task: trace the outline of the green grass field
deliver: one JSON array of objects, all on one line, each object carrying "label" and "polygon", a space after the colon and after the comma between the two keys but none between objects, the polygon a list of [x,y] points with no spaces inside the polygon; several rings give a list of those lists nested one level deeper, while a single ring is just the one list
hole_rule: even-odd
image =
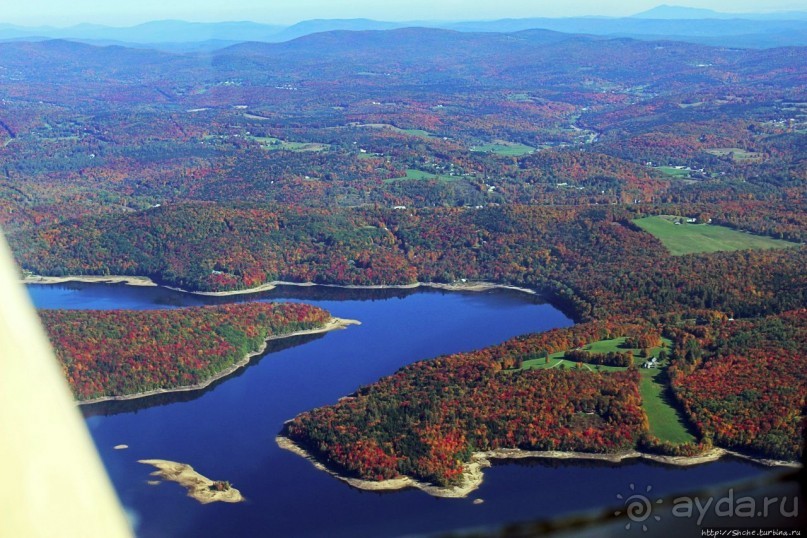
[{"label": "green grass field", "polygon": [[299,152],[317,152],[326,150],[329,146],[327,144],[300,142],[290,142],[272,137],[250,137],[250,139],[260,143],[263,149],[275,151],[280,150]]},{"label": "green grass field", "polygon": [[423,138],[427,138],[432,137],[431,133],[424,130],[416,129],[400,129],[396,128],[397,132],[402,132],[412,136],[422,137]]},{"label": "green grass field", "polygon": [[[525,361],[522,365],[522,369],[538,369],[560,367],[561,363],[568,367],[576,367],[576,363],[563,359],[565,351],[549,354],[550,361],[547,365],[544,358],[538,358]],[[621,347],[624,343],[626,339],[624,336],[619,338],[599,341],[588,344],[581,349],[595,353],[622,352],[627,351],[627,348]],[[606,371],[611,371],[622,370],[625,368],[599,365],[592,365],[584,364],[583,366],[593,371],[599,370]],[[641,350],[637,349],[632,349],[637,366],[644,362],[644,359],[639,356]],[[650,350],[651,355],[657,355],[661,348],[654,348]],[[669,340],[666,345],[670,345]]]},{"label": "green grass field", "polygon": [[514,93],[507,96],[507,100],[515,102],[528,102],[533,100],[528,93],[523,92],[519,93]]},{"label": "green grass field", "polygon": [[756,152],[744,150],[740,148],[715,148],[713,149],[706,149],[705,151],[710,154],[720,157],[729,156],[730,154],[734,162],[747,162],[762,161],[762,155]]},{"label": "green grass field", "polygon": [[784,248],[799,246],[795,243],[738,231],[726,227],[704,224],[674,224],[679,217],[665,216],[650,216],[632,221],[637,225],[660,240],[665,247],[674,255],[682,255],[694,253],[756,249]]},{"label": "green grass field", "polygon": [[427,131],[419,129],[402,129],[390,124],[380,123],[358,124],[351,124],[351,126],[378,129],[388,129],[395,132],[423,138],[431,138],[434,136]]},{"label": "green grass field", "polygon": [[[639,387],[644,409],[648,419],[651,433],[661,440],[676,443],[683,443],[695,440],[675,406],[667,400],[666,387],[661,381],[663,377],[663,368],[640,368],[641,379]],[[626,368],[579,363],[563,359],[564,351],[550,355],[548,364],[545,358],[529,359],[522,364],[522,369],[581,368],[594,372],[599,371],[618,371]],[[584,346],[583,350],[595,353],[623,352],[628,349],[623,347],[626,337],[594,342]],[[638,367],[646,361],[640,357],[641,349],[631,349]],[[649,349],[650,357],[657,356],[663,347]],[[671,341],[663,339],[667,347],[671,346]]]},{"label": "green grass field", "polygon": [[655,169],[671,177],[680,178],[686,178],[690,175],[690,170],[678,169],[674,167],[666,166],[660,166]]},{"label": "green grass field", "polygon": [[[619,352],[628,350],[624,346],[626,339],[624,336],[616,339],[603,340],[591,343],[583,347],[583,350],[589,351],[593,353],[598,353]],[[639,350],[633,350],[636,359],[639,359],[638,354]]]},{"label": "green grass field", "polygon": [[644,409],[648,418],[650,433],[661,440],[677,444],[695,441],[695,437],[690,433],[677,409],[667,400],[666,385],[661,382],[663,375],[663,369],[640,369],[641,378],[639,387]]},{"label": "green grass field", "polygon": [[535,148],[523,144],[498,140],[492,143],[470,147],[470,151],[475,152],[491,153],[504,156],[522,156],[534,152]]},{"label": "green grass field", "polygon": [[437,179],[436,180],[445,182],[457,180],[456,178],[451,176],[444,176],[432,174],[431,173],[415,169],[407,169],[405,176],[383,180],[387,183],[398,181],[417,180]]}]

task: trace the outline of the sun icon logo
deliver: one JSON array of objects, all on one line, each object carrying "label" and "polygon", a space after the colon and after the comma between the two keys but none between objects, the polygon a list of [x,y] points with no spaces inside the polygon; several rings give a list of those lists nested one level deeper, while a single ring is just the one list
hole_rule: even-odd
[{"label": "sun icon logo", "polygon": [[652,491],[652,486],[647,486],[644,493],[637,493],[635,485],[632,482],[629,487],[632,492],[626,497],[621,494],[617,494],[616,497],[624,502],[625,509],[616,511],[613,515],[620,516],[624,512],[630,520],[625,526],[626,530],[630,530],[633,523],[640,524],[644,532],[648,530],[646,523],[651,516],[656,521],[660,521],[661,517],[657,515],[652,515],[653,505],[662,503],[663,502],[660,498],[654,502],[647,496]]}]

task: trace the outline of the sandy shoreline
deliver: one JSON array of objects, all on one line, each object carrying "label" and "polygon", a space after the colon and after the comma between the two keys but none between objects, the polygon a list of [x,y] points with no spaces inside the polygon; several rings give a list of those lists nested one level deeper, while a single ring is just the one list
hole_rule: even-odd
[{"label": "sandy shoreline", "polygon": [[147,277],[135,276],[111,275],[104,276],[86,275],[81,275],[58,277],[34,275],[27,275],[20,281],[24,284],[57,284],[71,282],[116,284],[121,283],[133,286],[150,287],[159,286],[154,281]]},{"label": "sandy shoreline", "polygon": [[260,355],[265,351],[269,341],[305,335],[319,334],[346,328],[351,325],[360,325],[360,321],[333,317],[322,326],[318,328],[274,335],[268,337],[257,351],[249,353],[241,360],[203,382],[193,385],[168,389],[157,389],[150,391],[128,395],[103,397],[87,400],[78,401],[77,405],[88,405],[105,402],[130,400],[163,394],[192,391],[203,389],[222,378],[226,377],[248,364],[253,357]]},{"label": "sandy shoreline", "polygon": [[681,466],[692,466],[716,461],[725,456],[734,456],[768,466],[781,466],[799,468],[800,463],[755,458],[721,448],[715,448],[701,455],[690,457],[678,457],[649,454],[633,451],[611,454],[603,454],[576,452],[548,451],[531,451],[519,449],[502,449],[473,453],[470,462],[466,464],[461,485],[451,487],[442,487],[422,482],[407,476],[381,481],[371,481],[343,476],[326,466],[306,450],[287,437],[280,435],[275,439],[279,447],[292,452],[308,460],[317,468],[354,487],[370,491],[392,491],[411,487],[419,489],[435,497],[452,498],[465,498],[480,486],[483,480],[483,469],[491,466],[491,460],[522,459],[537,458],[579,460],[592,460],[617,463],[632,459],[644,459],[668,465]]},{"label": "sandy shoreline", "polygon": [[276,442],[280,448],[290,451],[308,460],[319,470],[323,471],[340,480],[356,488],[369,491],[391,491],[409,488],[417,488],[435,497],[450,498],[464,498],[479,487],[483,479],[482,468],[490,466],[487,460],[473,461],[465,465],[462,484],[451,487],[442,487],[422,482],[407,476],[380,481],[372,481],[355,478],[346,477],[328,468],[304,449],[285,436],[276,436]]},{"label": "sandy shoreline", "polygon": [[[222,502],[235,503],[245,501],[240,491],[232,487],[222,491],[211,489],[216,483],[197,472],[189,465],[167,460],[151,459],[137,461],[142,464],[151,465],[158,469],[150,474],[170,481],[177,482],[188,490],[188,495],[203,504],[215,502]],[[148,481],[152,485],[158,485],[160,481]]]},{"label": "sandy shoreline", "polygon": [[[451,291],[469,291],[478,292],[493,289],[506,289],[534,295],[539,295],[535,290],[514,286],[480,281],[453,283],[443,283],[417,282],[412,284],[390,285],[349,285],[327,284],[308,282],[272,281],[256,287],[246,289],[216,292],[193,291],[171,286],[161,286],[171,290],[203,296],[221,297],[257,293],[274,290],[278,286],[312,287],[316,286],[345,289],[360,289],[364,290],[383,289],[415,289],[422,287]],[[160,286],[148,277],[138,276],[111,275],[105,276],[81,275],[57,277],[34,275],[29,275],[20,280],[24,284],[57,284],[69,282],[124,284],[136,286]]]}]

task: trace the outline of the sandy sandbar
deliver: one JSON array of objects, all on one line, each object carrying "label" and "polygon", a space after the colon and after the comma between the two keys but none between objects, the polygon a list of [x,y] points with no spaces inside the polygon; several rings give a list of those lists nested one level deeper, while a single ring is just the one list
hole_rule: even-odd
[{"label": "sandy sandbar", "polygon": [[[161,459],[149,459],[147,460],[138,460],[138,462],[156,467],[157,471],[153,471],[150,475],[178,483],[188,490],[188,495],[203,504],[208,504],[214,502],[220,502],[235,503],[245,501],[239,490],[232,487],[223,491],[218,491],[212,488],[216,482],[195,471],[190,465]],[[149,485],[156,485],[153,481],[149,481]]]},{"label": "sandy sandbar", "polygon": [[57,284],[69,282],[98,283],[117,284],[121,283],[133,286],[143,286],[154,287],[159,285],[148,277],[136,276],[110,275],[105,276],[85,275],[65,276],[61,277],[32,275],[27,275],[22,279],[22,283],[27,284]]}]

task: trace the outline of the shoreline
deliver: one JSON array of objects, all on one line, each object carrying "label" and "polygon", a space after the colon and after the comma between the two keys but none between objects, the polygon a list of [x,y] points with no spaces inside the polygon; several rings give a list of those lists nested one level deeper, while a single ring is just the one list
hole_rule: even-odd
[{"label": "shoreline", "polygon": [[532,451],[520,449],[500,449],[473,453],[469,462],[465,464],[461,483],[457,486],[443,487],[423,482],[408,476],[380,481],[373,481],[343,476],[327,466],[305,449],[284,435],[279,435],[275,438],[278,446],[308,460],[318,469],[356,488],[368,491],[394,491],[407,488],[415,488],[433,496],[443,498],[465,498],[482,484],[484,477],[483,469],[493,466],[491,460],[527,459],[594,460],[617,464],[630,459],[643,459],[667,465],[688,467],[713,462],[727,456],[737,457],[770,467],[777,466],[795,468],[801,468],[801,463],[757,458],[733,451],[717,447],[697,456],[667,456],[643,453],[633,450],[625,452],[609,454],[555,451]]},{"label": "shoreline", "polygon": [[27,275],[21,279],[21,283],[26,284],[58,284],[70,282],[93,283],[120,284],[143,287],[157,287],[159,285],[148,277],[138,276],[112,275],[103,276],[91,275],[76,275],[59,277],[35,275]]},{"label": "shoreline", "polygon": [[316,469],[323,471],[355,488],[367,491],[394,491],[409,488],[415,488],[435,497],[446,498],[464,498],[479,487],[483,480],[483,467],[489,467],[490,463],[486,460],[474,461],[465,464],[462,484],[450,487],[444,487],[432,485],[407,476],[379,481],[373,481],[356,478],[346,477],[329,468],[307,451],[290,439],[282,435],[278,435],[275,440],[278,446],[308,460]]},{"label": "shoreline", "polygon": [[148,277],[142,276],[109,275],[105,276],[87,275],[76,275],[59,277],[36,275],[28,275],[21,279],[22,284],[59,284],[69,282],[123,284],[135,286],[162,287],[175,291],[203,296],[220,297],[258,293],[273,290],[279,286],[312,287],[316,286],[345,289],[379,290],[388,289],[416,289],[422,287],[450,291],[465,291],[480,292],[492,289],[504,289],[516,291],[532,295],[540,295],[536,290],[505,284],[499,284],[483,281],[472,281],[457,283],[446,283],[418,282],[410,284],[376,285],[346,285],[308,282],[274,281],[268,282],[252,288],[236,290],[214,292],[186,290],[182,288],[158,284]]},{"label": "shoreline", "polygon": [[213,383],[230,375],[248,364],[253,357],[263,354],[271,340],[277,340],[299,336],[325,333],[335,330],[344,329],[352,325],[360,325],[361,321],[355,320],[331,317],[324,325],[318,328],[273,335],[266,338],[260,348],[256,351],[248,353],[239,361],[204,381],[197,384],[167,389],[156,389],[149,391],[127,395],[108,396],[75,402],[80,406],[107,402],[132,400],[152,396],[180,392],[187,392],[201,390],[208,387]]}]

